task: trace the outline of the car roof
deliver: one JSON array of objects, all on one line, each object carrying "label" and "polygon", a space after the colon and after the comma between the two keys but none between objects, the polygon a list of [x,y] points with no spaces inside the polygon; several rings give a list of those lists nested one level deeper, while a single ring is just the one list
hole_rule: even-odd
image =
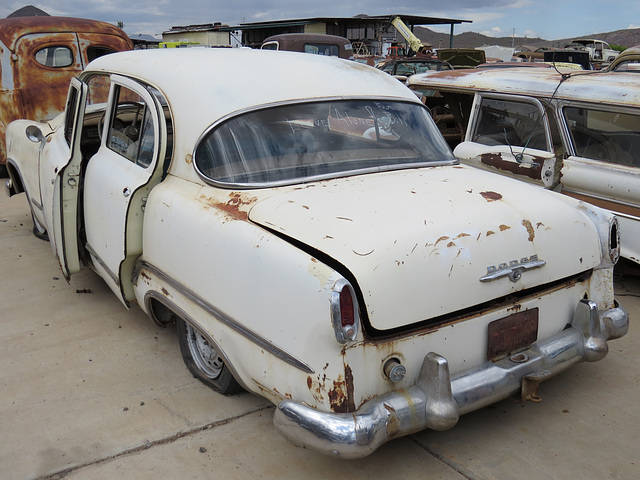
[{"label": "car roof", "polygon": [[411,76],[408,81],[409,85],[418,85],[436,89],[445,89],[474,92],[478,91],[528,95],[541,97],[594,102],[612,105],[631,106],[638,107],[640,103],[640,85],[637,80],[637,74],[618,72],[592,71],[557,71],[552,68],[508,68],[494,69],[471,69],[436,72],[427,72]]},{"label": "car roof", "polygon": [[45,16],[34,16],[30,17],[13,17],[4,19],[0,19],[0,42],[7,46],[11,50],[15,50],[15,45],[19,38],[25,35],[43,33],[58,33],[75,32],[109,34],[124,38],[129,38],[121,29],[109,23],[95,20],[69,17]]},{"label": "car roof", "polygon": [[192,48],[188,49],[163,49],[120,52],[100,57],[88,65],[83,76],[104,72],[120,74],[149,84],[158,89],[167,98],[174,120],[174,140],[183,144],[185,148],[193,148],[200,135],[214,122],[244,110],[291,101],[304,101],[318,99],[357,98],[396,99],[420,103],[418,98],[400,82],[384,72],[357,62],[331,57],[294,52],[239,48]]}]

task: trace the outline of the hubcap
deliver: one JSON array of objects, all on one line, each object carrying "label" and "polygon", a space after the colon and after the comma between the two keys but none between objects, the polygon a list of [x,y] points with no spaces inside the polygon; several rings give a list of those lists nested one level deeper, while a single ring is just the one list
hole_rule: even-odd
[{"label": "hubcap", "polygon": [[215,379],[220,375],[224,366],[224,362],[215,349],[211,344],[209,340],[191,326],[187,324],[187,339],[190,352],[193,359],[197,366],[208,378]]}]

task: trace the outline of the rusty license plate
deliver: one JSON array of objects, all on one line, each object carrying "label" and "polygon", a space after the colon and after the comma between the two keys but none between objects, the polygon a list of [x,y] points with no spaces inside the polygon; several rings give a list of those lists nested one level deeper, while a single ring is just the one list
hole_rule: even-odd
[{"label": "rusty license plate", "polygon": [[488,360],[493,360],[498,357],[506,355],[528,346],[535,342],[537,338],[538,328],[538,308],[535,308],[516,313],[490,323],[488,327],[488,341],[487,356]]}]

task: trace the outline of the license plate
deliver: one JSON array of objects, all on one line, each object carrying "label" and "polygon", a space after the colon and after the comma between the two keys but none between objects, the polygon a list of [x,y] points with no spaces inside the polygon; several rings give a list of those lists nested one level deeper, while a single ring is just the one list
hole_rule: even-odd
[{"label": "license plate", "polygon": [[538,329],[538,308],[534,308],[525,311],[516,313],[498,320],[491,322],[488,327],[488,341],[487,356],[488,360],[493,360],[498,357],[507,355],[530,345],[536,341]]}]

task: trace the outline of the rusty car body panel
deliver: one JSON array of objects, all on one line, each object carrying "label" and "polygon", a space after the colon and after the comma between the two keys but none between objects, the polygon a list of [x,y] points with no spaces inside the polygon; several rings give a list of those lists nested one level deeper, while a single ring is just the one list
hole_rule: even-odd
[{"label": "rusty car body panel", "polygon": [[[88,266],[96,271],[124,305],[137,305],[161,326],[174,321],[183,358],[191,373],[213,389],[230,395],[242,387],[277,404],[274,425],[292,443],[348,459],[368,455],[384,442],[427,428],[453,428],[460,415],[518,393],[531,376],[544,371],[546,379],[582,361],[600,361],[607,353],[608,341],[626,334],[629,316],[613,297],[613,267],[619,255],[617,220],[612,214],[562,195],[460,164],[446,144],[423,103],[402,84],[381,70],[334,57],[253,49],[156,49],[112,54],[94,60],[70,86],[66,112],[46,123],[18,119],[8,127],[10,195],[25,193],[38,235],[47,232],[65,278]],[[109,85],[109,99],[94,103],[93,88]],[[236,75],[246,64],[261,75]]]},{"label": "rusty car body panel", "polygon": [[6,159],[5,136],[6,127],[11,121],[22,118],[40,121],[51,119],[63,111],[70,80],[81,72],[90,61],[106,53],[133,49],[133,43],[122,30],[108,23],[86,19],[49,16],[15,17],[0,20],[0,168],[4,168]]},{"label": "rusty car body panel", "polygon": [[622,256],[640,264],[640,91],[635,74],[622,72],[588,71],[583,72],[566,70],[516,68],[502,70],[433,72],[411,77],[411,88],[421,95],[427,105],[448,113],[461,134],[450,138],[454,152],[463,162],[554,189],[609,210],[619,217],[622,230]]}]

